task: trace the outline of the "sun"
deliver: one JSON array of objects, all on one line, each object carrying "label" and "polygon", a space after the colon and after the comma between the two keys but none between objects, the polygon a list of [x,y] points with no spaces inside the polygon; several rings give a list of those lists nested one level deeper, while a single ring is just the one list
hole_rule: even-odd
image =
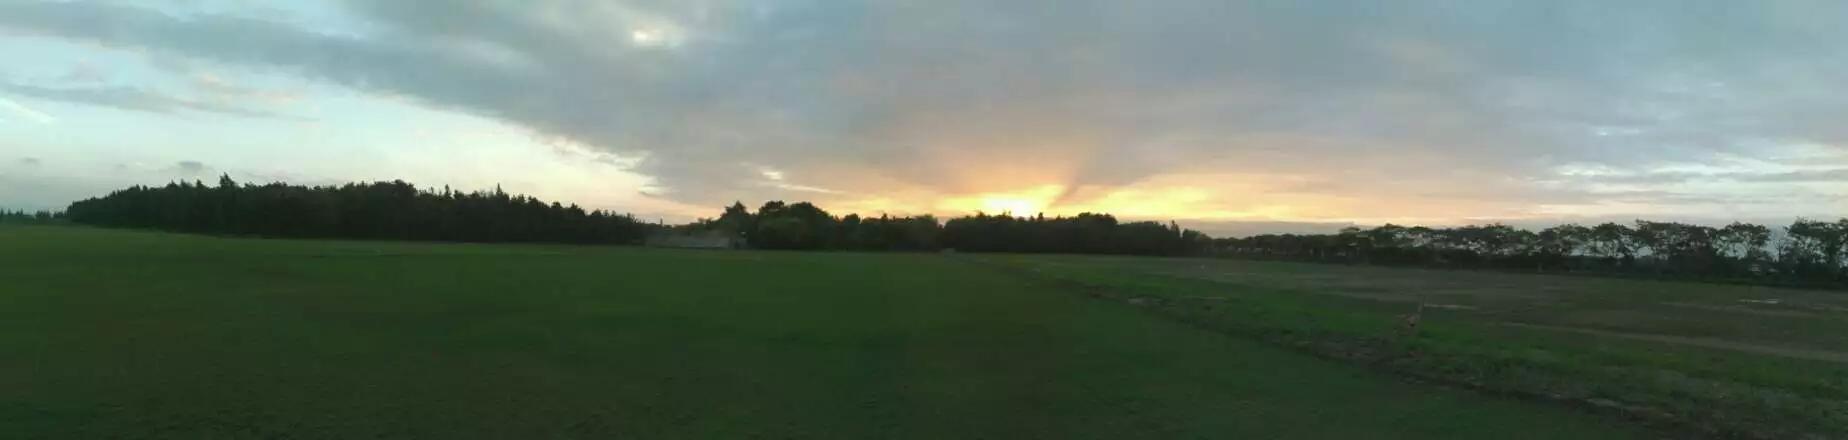
[{"label": "sun", "polygon": [[639,46],[649,46],[657,44],[661,42],[661,36],[659,31],[648,29],[635,29],[630,32],[630,38],[632,43]]},{"label": "sun", "polygon": [[989,197],[981,200],[981,211],[991,213],[1006,213],[1019,216],[1029,216],[1042,212],[1043,206],[1037,201],[1019,198],[1005,197]]},{"label": "sun", "polygon": [[937,212],[964,215],[979,212],[990,214],[1010,214],[1016,216],[1031,216],[1044,213],[1051,209],[1064,191],[1064,186],[1053,184],[1032,187],[1018,188],[1012,191],[978,193],[940,199],[935,204]]}]

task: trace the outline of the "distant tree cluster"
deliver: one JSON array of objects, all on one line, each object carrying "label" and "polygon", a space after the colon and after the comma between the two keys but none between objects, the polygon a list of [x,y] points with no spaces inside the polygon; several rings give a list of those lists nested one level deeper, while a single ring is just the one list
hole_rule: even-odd
[{"label": "distant tree cluster", "polygon": [[599,244],[637,244],[656,227],[638,221],[631,216],[543,202],[527,196],[509,195],[500,190],[469,192],[422,190],[402,181],[345,184],[338,186],[303,186],[274,183],[263,185],[240,185],[225,175],[215,187],[198,182],[174,183],[159,187],[137,186],[71,204],[65,212],[70,222],[102,226],[148,228],[184,232],[257,235],[281,237],[464,241],[469,242],[539,242]]},{"label": "distant tree cluster", "polygon": [[1155,255],[1186,255],[1207,249],[1211,243],[1210,238],[1198,231],[1186,230],[1171,222],[1166,224],[1151,221],[1121,222],[1109,214],[1081,213],[1074,217],[1016,217],[1009,215],[990,216],[978,213],[974,216],[961,217],[946,222],[943,233],[946,246],[962,250],[982,252],[1070,253]]},{"label": "distant tree cluster", "polygon": [[755,214],[741,203],[730,205],[717,219],[703,219],[677,228],[690,231],[709,231],[737,237],[754,249],[814,250],[913,251],[937,250],[940,246],[941,226],[934,216],[897,217],[885,216],[864,218],[856,214],[836,217],[809,202],[787,203],[780,201],[764,203]]},{"label": "distant tree cluster", "polygon": [[53,224],[65,222],[64,213],[42,210],[34,212],[30,212],[22,210],[8,210],[0,209],[0,224]]},{"label": "distant tree cluster", "polygon": [[1638,220],[1632,225],[1606,223],[1593,226],[1566,224],[1535,232],[1498,224],[1442,228],[1408,227],[1390,224],[1372,229],[1348,228],[1336,234],[1270,235],[1214,239],[1211,253],[1227,256],[1399,265],[1648,274],[1708,278],[1756,279],[1806,283],[1822,282],[1834,284],[1848,282],[1848,218],[1832,222],[1798,220],[1780,230],[1757,224],[1735,223],[1720,227]]},{"label": "distant tree cluster", "polygon": [[1157,255],[1183,255],[1205,250],[1212,244],[1210,238],[1198,232],[1156,222],[1120,222],[1110,215],[1085,213],[1074,217],[1022,217],[979,213],[942,222],[933,216],[899,217],[863,217],[851,214],[839,218],[807,202],[789,204],[772,200],[753,213],[740,203],[730,206],[717,219],[704,219],[680,228],[692,231],[719,231],[740,237],[752,247],[765,249],[920,250],[952,249],[977,252],[1078,253]]},{"label": "distant tree cluster", "polygon": [[754,249],[924,251],[947,249],[975,252],[1065,253],[1148,255],[1193,255],[1392,265],[1638,274],[1801,283],[1848,284],[1848,218],[1832,222],[1799,220],[1781,229],[1739,222],[1720,227],[1638,220],[1634,224],[1562,225],[1535,232],[1500,224],[1439,228],[1387,225],[1369,229],[1348,228],[1334,234],[1275,234],[1215,239],[1169,222],[1122,222],[1108,214],[1085,213],[1067,217],[974,214],[942,221],[932,216],[836,216],[810,203],[766,202],[754,212],[738,202],[726,208],[719,217],[671,227],[646,224],[628,215],[563,206],[501,191],[422,190],[402,181],[345,184],[340,186],[240,185],[225,175],[214,187],[196,181],[132,187],[74,203],[63,213],[0,210],[0,223],[71,223],[190,232],[284,237],[607,244],[639,244],[652,234],[721,234]]}]

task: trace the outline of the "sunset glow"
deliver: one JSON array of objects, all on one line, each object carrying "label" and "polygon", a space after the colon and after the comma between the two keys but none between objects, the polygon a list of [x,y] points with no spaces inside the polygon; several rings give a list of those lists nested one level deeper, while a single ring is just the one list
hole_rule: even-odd
[{"label": "sunset glow", "polygon": [[1063,187],[1056,185],[1043,185],[1036,187],[1008,192],[984,193],[967,196],[943,198],[936,203],[936,213],[942,215],[964,215],[977,212],[992,214],[1010,214],[1018,216],[1030,216],[1042,213],[1052,215],[1057,213],[1052,204],[1063,191]]},{"label": "sunset glow", "polygon": [[1024,199],[1010,198],[990,198],[982,200],[982,209],[979,211],[1029,216],[1043,212],[1043,207],[1034,201]]}]

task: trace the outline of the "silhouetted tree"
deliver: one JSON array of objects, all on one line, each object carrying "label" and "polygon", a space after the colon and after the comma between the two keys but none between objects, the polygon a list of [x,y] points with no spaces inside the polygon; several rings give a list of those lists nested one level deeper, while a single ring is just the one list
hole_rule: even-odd
[{"label": "silhouetted tree", "polygon": [[135,186],[71,204],[67,211],[71,222],[103,226],[147,228],[189,232],[289,237],[508,242],[533,242],[622,244],[639,243],[653,227],[626,215],[543,202],[526,196],[511,196],[502,191],[462,193],[449,190],[420,190],[407,182],[397,181],[310,187],[284,184],[240,185],[225,174],[214,188],[199,182],[178,182],[159,187]]}]

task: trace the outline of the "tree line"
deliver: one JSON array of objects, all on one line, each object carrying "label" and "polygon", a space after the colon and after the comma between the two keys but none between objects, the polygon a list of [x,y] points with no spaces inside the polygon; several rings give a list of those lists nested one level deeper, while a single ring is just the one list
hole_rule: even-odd
[{"label": "tree line", "polygon": [[0,223],[72,223],[204,233],[285,237],[603,244],[640,244],[653,234],[697,234],[723,237],[757,249],[900,251],[938,251],[1210,256],[1389,265],[1625,274],[1803,283],[1848,284],[1848,218],[1831,222],[1801,219],[1779,229],[1748,223],[1713,226],[1639,220],[1632,224],[1564,225],[1533,231],[1497,224],[1436,228],[1390,224],[1373,228],[1347,228],[1332,234],[1272,234],[1216,239],[1170,222],[1120,221],[1109,214],[1084,213],[1069,217],[976,214],[942,220],[933,216],[836,216],[809,202],[767,201],[754,212],[739,202],[725,208],[719,216],[674,226],[648,224],[626,214],[562,205],[500,190],[467,192],[419,188],[402,181],[319,186],[239,184],[226,175],[213,187],[197,181],[131,187],[73,203],[63,212],[0,211]]},{"label": "tree line", "polygon": [[56,212],[45,210],[30,212],[23,210],[10,210],[0,209],[0,224],[50,224],[63,223],[65,220],[63,212]]},{"label": "tree line", "polygon": [[72,203],[64,213],[7,213],[7,221],[54,217],[88,225],[156,229],[183,232],[304,238],[341,238],[489,242],[541,242],[599,244],[639,244],[653,234],[721,234],[758,249],[904,251],[965,250],[979,252],[1039,252],[1174,255],[1197,253],[1212,243],[1204,234],[1157,222],[1121,222],[1107,214],[1084,213],[1074,217],[1020,217],[979,213],[943,221],[931,215],[863,217],[854,213],[838,217],[808,202],[768,201],[754,212],[736,202],[717,217],[676,226],[648,224],[627,215],[550,203],[500,190],[467,192],[418,188],[403,181],[352,183],[336,186],[306,186],[275,183],[259,185],[239,184],[226,175],[213,187],[200,182],[172,182],[162,186],[135,186]]},{"label": "tree line", "polygon": [[810,203],[770,201],[753,212],[739,202],[727,207],[718,218],[702,219],[673,229],[683,234],[724,234],[759,249],[811,249],[925,251],[950,249],[975,252],[1074,253],[1150,255],[1183,255],[1199,253],[1211,247],[1211,239],[1198,231],[1186,230],[1172,223],[1144,222],[1121,222],[1109,214],[1083,213],[1073,217],[1018,217],[1005,213],[997,215],[982,213],[940,221],[932,215],[864,217],[854,214],[837,217]]},{"label": "tree line", "polygon": [[637,244],[656,227],[627,215],[544,202],[524,195],[510,195],[497,188],[492,191],[458,192],[450,189],[424,190],[402,181],[345,184],[337,186],[305,186],[274,183],[261,185],[239,184],[226,175],[213,187],[200,182],[176,182],[161,186],[136,186],[70,204],[64,214],[71,222],[99,226],[145,228],[185,232],[303,238],[338,238],[486,242],[539,242],[595,244]]},{"label": "tree line", "polygon": [[1605,223],[1591,226],[1568,224],[1532,231],[1496,224],[1444,228],[1410,227],[1390,224],[1370,229],[1350,227],[1333,234],[1272,234],[1213,240],[1209,254],[1224,256],[1370,264],[1631,274],[1718,279],[1744,279],[1806,284],[1848,284],[1848,218],[1830,222],[1801,219],[1777,230],[1763,225],[1737,222],[1720,227],[1640,220],[1633,224]]},{"label": "tree line", "polygon": [[756,249],[895,251],[935,251],[949,249],[980,252],[1071,253],[1182,255],[1199,253],[1211,246],[1211,238],[1171,223],[1121,222],[1107,214],[1086,213],[1071,217],[992,215],[981,213],[942,221],[932,215],[863,217],[854,213],[838,217],[809,202],[768,201],[754,212],[737,202],[727,208],[718,217],[675,226],[648,224],[627,215],[544,202],[528,196],[507,194],[497,187],[491,191],[459,192],[448,188],[423,190],[403,181],[352,183],[336,186],[307,186],[276,183],[257,185],[236,183],[227,174],[213,187],[198,181],[169,183],[163,186],[135,186],[72,203],[63,214],[37,214],[67,219],[74,223],[100,226],[143,228],[183,232],[299,238],[338,238],[481,242],[537,242],[595,244],[640,244],[654,234],[719,234]]}]

